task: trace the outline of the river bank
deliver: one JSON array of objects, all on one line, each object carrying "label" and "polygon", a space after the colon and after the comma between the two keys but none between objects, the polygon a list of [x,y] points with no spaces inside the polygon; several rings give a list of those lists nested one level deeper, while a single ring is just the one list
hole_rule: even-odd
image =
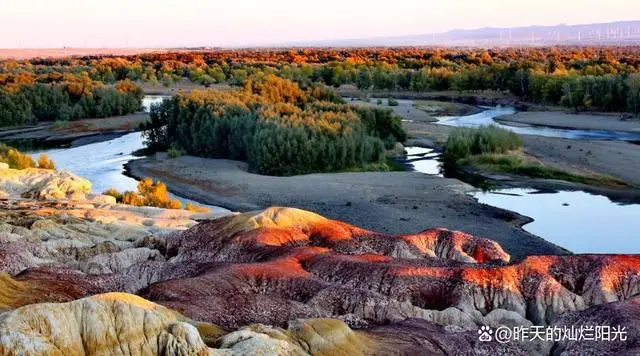
[{"label": "river bank", "polygon": [[540,254],[567,254],[566,250],[524,231],[520,227],[531,220],[511,212],[481,204],[466,194],[472,187],[457,180],[426,176],[418,172],[383,172],[316,174],[288,177],[276,177],[259,175],[248,172],[245,163],[236,161],[209,159],[187,156],[170,159],[163,153],[130,162],[126,165],[127,173],[136,178],[151,177],[164,181],[172,192],[211,205],[218,205],[234,211],[250,211],[272,206],[288,206],[308,210],[369,229],[393,234],[414,233],[432,227],[443,227],[493,239],[498,242],[515,258]]},{"label": "river bank", "polygon": [[514,106],[520,108],[528,107],[527,103],[522,103],[519,98],[509,93],[490,91],[465,92],[453,91],[438,91],[422,92],[406,91],[384,90],[379,90],[363,92],[352,85],[342,85],[337,90],[340,95],[344,97],[355,97],[359,98],[364,95],[368,95],[372,97],[386,98],[391,97],[398,99],[409,100],[428,100],[466,104],[470,105],[493,106],[501,105],[506,106]]},{"label": "river bank", "polygon": [[590,130],[618,131],[640,133],[640,120],[626,119],[622,119],[620,115],[595,114],[581,114],[564,112],[542,111],[526,111],[498,117],[496,121],[512,125],[517,124],[524,124],[559,128],[563,129]]},{"label": "river bank", "polygon": [[0,129],[0,141],[4,142],[23,150],[32,150],[61,147],[75,147],[110,140],[138,130],[140,124],[149,120],[149,113],[141,112],[123,116],[95,119],[87,119],[65,122],[49,122],[27,127]]},{"label": "river bank", "polygon": [[[621,180],[630,185],[632,190],[637,190],[640,184],[640,146],[632,142],[598,139],[600,140],[561,138],[524,134],[519,136],[524,140],[523,152],[539,161],[546,166],[582,175],[599,174],[608,175]],[[584,115],[587,121],[583,124],[578,121],[574,115],[561,113],[547,112],[530,115],[523,113],[518,113],[512,116],[501,116],[498,120],[515,117],[522,121],[520,124],[541,124],[550,120],[545,114],[552,118],[555,116],[561,119],[558,124],[569,130],[603,130],[613,121],[619,122],[630,130],[634,130],[640,126],[640,122],[629,122],[620,120],[610,116]],[[412,121],[402,123],[410,138],[409,145],[442,149],[449,133],[456,127],[421,121]],[[521,177],[520,187],[531,182],[526,177]],[[558,189],[566,188],[572,184],[557,183]],[[634,135],[636,131],[624,131]],[[553,182],[545,182],[547,188]],[[582,190],[582,187],[575,186],[574,189]],[[528,118],[526,123],[524,118]]]},{"label": "river bank", "polygon": [[[129,173],[133,178],[154,177],[165,181],[174,194],[201,202],[240,211],[256,210],[274,205],[299,207],[374,230],[392,233],[412,233],[434,225],[497,239],[513,256],[520,257],[530,254],[557,253],[554,245],[538,238],[529,245],[520,246],[522,240],[530,240],[533,236],[519,228],[532,220],[514,213],[480,204],[467,194],[473,187],[456,180],[439,177],[424,177],[416,172],[326,174],[284,178],[259,176],[248,173],[243,163],[227,165],[212,160],[202,161],[194,157],[183,157],[173,160],[154,157],[134,162],[129,153],[142,145],[139,135],[134,139],[114,140],[98,150],[107,152],[97,165],[94,158],[87,160],[89,152],[77,152],[72,160],[63,152],[53,152],[49,155],[66,167],[97,180],[96,187],[102,191],[115,185],[120,190],[135,189],[135,180],[122,176],[122,164],[128,162]],[[636,163],[637,146],[625,142],[577,140],[527,135],[523,135],[525,152],[547,165],[585,174],[603,172],[632,182],[640,176],[633,169],[640,169]],[[411,136],[410,146],[441,147],[448,133],[453,127],[434,123],[442,114],[459,115],[479,114],[480,108],[464,104],[401,100],[398,105],[389,107],[406,119],[402,123]],[[640,201],[640,193],[634,189],[613,189],[549,180],[476,172],[485,180],[492,180],[499,187],[531,187],[547,190],[573,190],[605,195],[615,200],[632,203]],[[73,141],[74,145],[94,139],[109,139],[109,135],[122,135],[117,132],[109,134],[100,132],[95,136],[89,136]],[[367,102],[352,100],[355,105],[387,105],[384,99],[380,104],[375,100]],[[113,119],[100,119],[114,127]],[[603,146],[617,149],[601,150]],[[212,167],[201,171],[200,166]],[[149,115],[137,114],[141,118]]]}]

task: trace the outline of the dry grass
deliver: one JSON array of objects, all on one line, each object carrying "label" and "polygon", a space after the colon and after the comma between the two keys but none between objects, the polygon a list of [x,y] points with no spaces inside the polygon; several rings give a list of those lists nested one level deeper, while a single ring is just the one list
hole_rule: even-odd
[{"label": "dry grass", "polygon": [[458,162],[459,165],[466,166],[485,171],[520,175],[535,178],[561,180],[569,182],[597,186],[624,187],[628,185],[624,181],[608,175],[583,173],[573,172],[557,168],[547,166],[537,159],[527,155],[520,151],[514,151],[501,154],[486,154],[471,156]]}]

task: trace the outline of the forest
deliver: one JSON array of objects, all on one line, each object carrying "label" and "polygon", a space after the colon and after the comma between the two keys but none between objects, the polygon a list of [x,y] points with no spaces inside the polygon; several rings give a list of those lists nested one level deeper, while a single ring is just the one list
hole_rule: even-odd
[{"label": "forest", "polygon": [[383,169],[385,165],[385,149],[407,139],[400,118],[387,109],[355,107],[345,104],[333,89],[320,85],[304,89],[294,82],[271,75],[254,80],[247,80],[243,88],[232,91],[196,90],[189,93],[180,93],[159,105],[152,107],[151,121],[143,126],[143,133],[147,146],[152,150],[167,150],[180,151],[197,156],[247,161],[251,171],[271,175],[292,175],[316,172],[327,172],[357,169]]},{"label": "forest", "polygon": [[43,121],[64,121],[88,118],[102,118],[133,113],[140,109],[143,96],[141,88],[131,81],[126,79],[115,83],[111,86],[107,86],[84,75],[77,76],[65,75],[65,80],[52,83],[36,82],[27,76],[20,77],[0,87],[0,127],[28,125]]},{"label": "forest", "polygon": [[164,52],[119,57],[101,56],[56,59],[50,58],[38,58],[20,61],[9,60],[0,62],[0,87],[10,86],[26,77],[37,83],[57,83],[70,76],[86,76],[91,80],[111,85],[125,79],[143,83],[171,85],[184,80],[208,86],[221,83],[242,86],[248,78],[273,74],[294,81],[304,88],[319,83],[335,87],[351,83],[362,91],[381,90],[420,92],[437,91],[490,91],[510,92],[523,100],[546,105],[560,105],[580,111],[600,111],[640,113],[640,48],[630,46],[594,48],[574,47],[480,49],[476,48],[407,48],[301,49],[209,50],[196,51]]}]

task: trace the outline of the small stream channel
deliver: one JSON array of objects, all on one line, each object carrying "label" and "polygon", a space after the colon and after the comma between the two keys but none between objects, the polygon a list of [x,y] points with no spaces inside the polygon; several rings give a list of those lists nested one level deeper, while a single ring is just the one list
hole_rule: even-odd
[{"label": "small stream channel", "polygon": [[[520,188],[477,191],[472,194],[482,203],[513,211],[530,217],[535,220],[522,228],[577,253],[640,253],[640,205],[623,205],[613,202],[604,196],[594,195],[581,191],[543,192]],[[55,161],[59,168],[68,170],[92,181],[94,192],[99,193],[112,187],[122,191],[136,189],[137,180],[124,175],[124,164],[138,158],[130,154],[143,147],[143,140],[139,131],[105,141],[76,147],[33,150],[32,154],[46,153]],[[603,133],[586,130],[563,130],[537,126],[515,127],[497,124],[518,133],[578,139],[636,140],[625,133],[607,132]],[[416,147],[407,147],[406,164],[416,171],[435,176],[444,176],[441,171],[440,154],[432,149]],[[478,114],[461,117],[442,118],[439,123],[444,125],[472,127],[494,123],[495,117],[514,112],[511,108],[489,108]],[[161,102],[165,96],[148,96],[143,103],[144,109],[149,110],[151,104]],[[212,212],[227,211],[221,208],[208,206]],[[184,202],[190,201],[181,197],[176,197]]]},{"label": "small stream channel", "polygon": [[[619,204],[604,196],[591,194],[583,191],[542,191],[524,188],[510,188],[475,192],[471,194],[482,203],[508,210],[530,217],[535,220],[523,227],[527,231],[570,250],[575,253],[640,253],[640,204]],[[451,117],[441,118],[438,123],[449,126],[472,127],[494,124],[521,134],[578,139],[634,141],[640,140],[640,134],[612,131],[559,129],[539,126],[520,126],[516,127],[500,124],[493,118],[516,112],[511,108],[489,108],[478,114],[461,117]],[[407,147],[407,157],[405,163],[417,171],[430,175],[443,176],[439,154],[432,149],[417,147]]]},{"label": "small stream channel", "polygon": [[[91,181],[94,193],[100,193],[110,188],[115,188],[120,191],[137,191],[137,180],[124,175],[124,165],[128,162],[139,158],[131,154],[136,151],[145,147],[142,136],[140,132],[133,132],[105,141],[72,147],[37,149],[26,151],[36,156],[45,153],[55,162],[58,168],[72,172]],[[185,204],[189,202],[209,208],[212,213],[227,212],[224,208],[202,204],[170,193],[171,199],[178,199]],[[161,102],[167,96],[146,96],[143,101],[143,108],[148,112],[152,104]]]}]

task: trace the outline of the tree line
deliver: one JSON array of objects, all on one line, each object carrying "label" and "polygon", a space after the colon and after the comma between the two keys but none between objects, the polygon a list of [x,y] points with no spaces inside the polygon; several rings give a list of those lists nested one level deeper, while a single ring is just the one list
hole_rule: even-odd
[{"label": "tree line", "polygon": [[17,169],[36,168],[54,170],[56,169],[55,163],[45,154],[40,154],[36,163],[31,155],[23,153],[16,149],[3,143],[0,143],[0,163],[6,163],[11,169]]},{"label": "tree line", "polygon": [[143,96],[142,90],[134,83],[130,81],[121,81],[112,86],[106,86],[89,80],[84,82],[72,82],[55,84],[33,83],[15,86],[0,88],[0,126],[15,126],[32,124],[42,121],[48,121],[59,120],[64,121],[88,118],[100,118],[123,115],[135,112],[140,109]]},{"label": "tree line", "polygon": [[319,83],[335,87],[347,84],[353,85],[363,91],[376,90],[423,92],[434,91],[472,91],[487,90],[509,92],[525,100],[543,104],[568,106],[577,110],[640,112],[638,101],[640,93],[637,83],[640,70],[640,46],[597,48],[570,47],[485,49],[399,48],[222,50],[143,54],[128,56],[92,56],[73,58],[47,59],[38,58],[20,61],[0,61],[0,87],[9,87],[22,82],[51,84],[68,81],[72,78],[86,77],[94,81],[110,84],[125,80],[170,86],[179,81],[189,81],[207,86],[221,83],[242,86],[247,79],[258,76],[276,75],[295,82],[306,88]]},{"label": "tree line", "polygon": [[271,175],[292,175],[309,173],[338,171],[374,165],[385,165],[385,148],[390,148],[398,141],[406,141],[406,134],[402,128],[401,120],[387,109],[373,108],[358,108],[345,104],[333,90],[319,86],[304,90],[294,82],[271,75],[246,82],[244,87],[235,91],[197,90],[190,93],[181,93],[152,108],[150,122],[142,126],[146,144],[152,150],[165,150],[171,148],[202,157],[223,158],[247,161],[251,171]]}]

